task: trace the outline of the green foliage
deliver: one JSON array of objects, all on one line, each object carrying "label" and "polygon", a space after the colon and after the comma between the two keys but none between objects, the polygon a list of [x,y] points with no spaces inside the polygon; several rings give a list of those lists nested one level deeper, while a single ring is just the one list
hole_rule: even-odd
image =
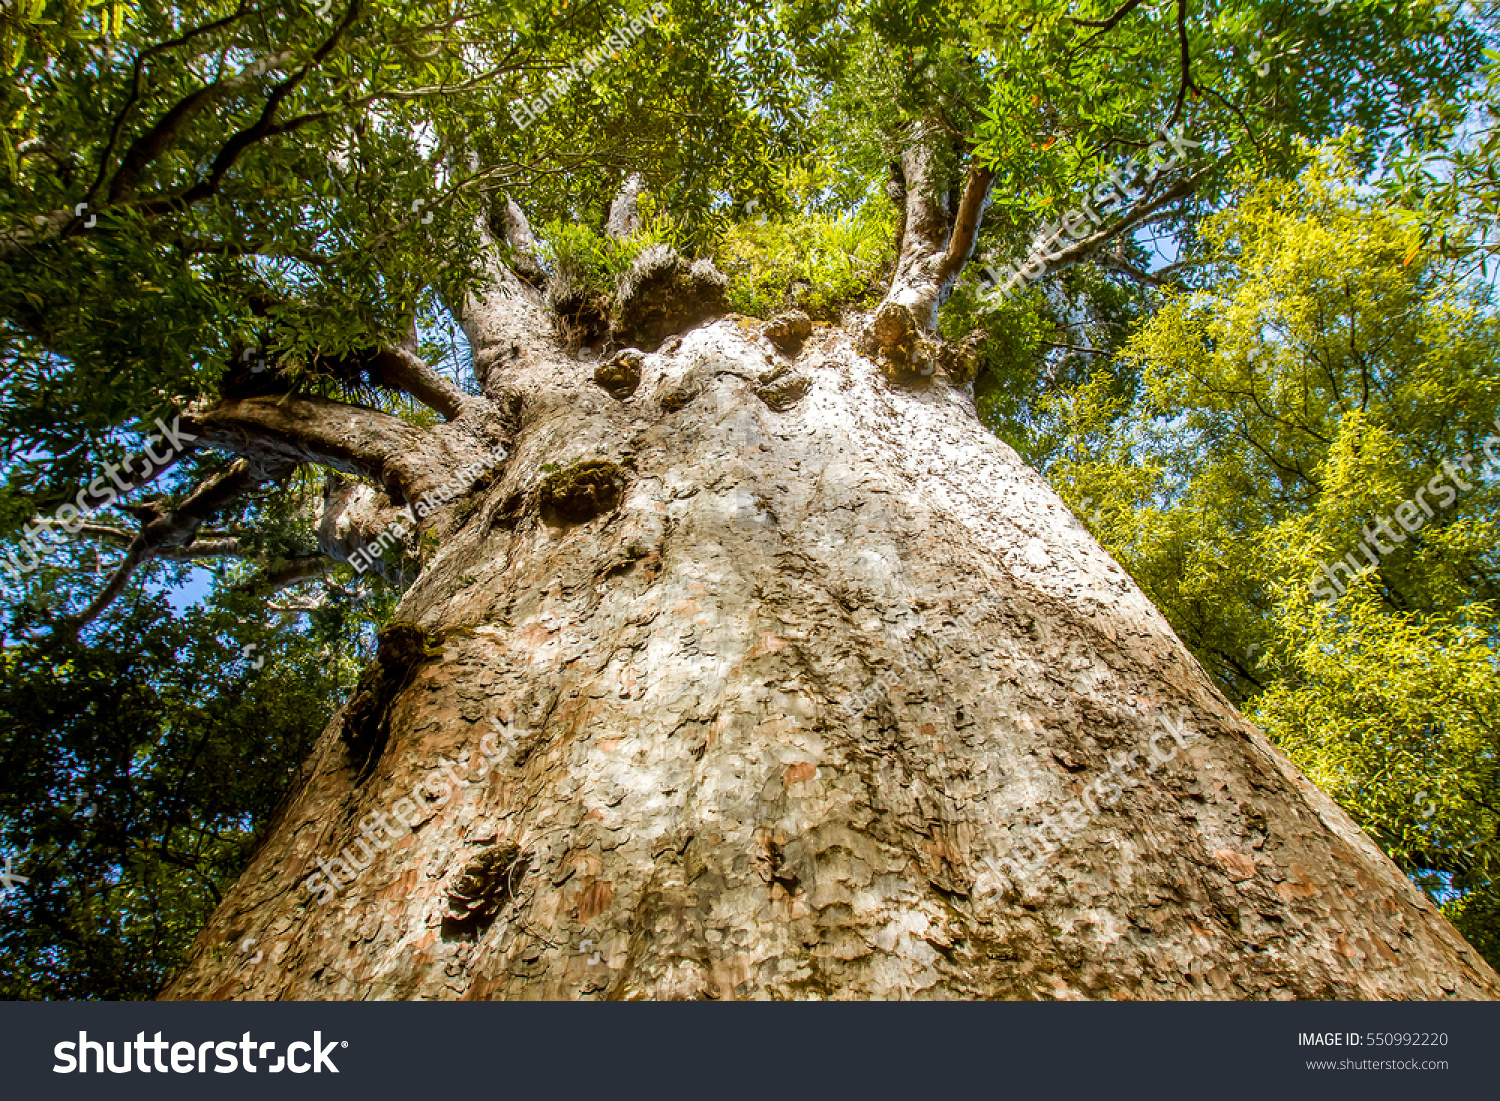
[{"label": "green foliage", "polygon": [[162,599],[137,591],[114,606],[89,642],[45,655],[7,649],[0,681],[0,766],[8,780],[0,794],[0,849],[28,881],[0,900],[0,998],[150,998],[169,977],[204,919],[246,865],[262,825],[292,786],[314,740],[339,700],[354,683],[361,648],[348,630],[268,630],[240,620],[231,606],[176,616]]},{"label": "green foliage", "polygon": [[542,226],[539,234],[543,262],[589,297],[598,301],[603,311],[613,295],[618,281],[630,268],[637,256],[648,248],[661,243],[679,249],[688,247],[688,236],[673,219],[659,211],[656,200],[647,192],[638,197],[637,209],[640,226],[637,231],[622,238],[610,237],[586,224],[554,218]]},{"label": "green foliage", "polygon": [[730,225],[718,244],[714,260],[730,279],[730,304],[737,312],[765,318],[786,307],[799,307],[816,316],[835,315],[839,306],[871,306],[885,292],[882,277],[888,275],[895,258],[896,217],[889,201],[871,197],[852,211],[832,213],[814,210],[784,218],[758,218]]},{"label": "green foliage", "polygon": [[1493,799],[1500,786],[1500,680],[1497,676],[1493,614],[1487,604],[1472,604],[1445,611],[1394,613],[1367,584],[1343,597],[1336,616],[1308,608],[1295,591],[1282,594],[1273,636],[1270,666],[1276,673],[1266,690],[1251,701],[1250,714],[1323,790],[1335,798],[1416,881],[1441,900],[1457,892],[1500,898],[1500,818]]},{"label": "green foliage", "polygon": [[787,213],[773,216],[759,199],[749,199],[746,219],[736,221],[720,213],[693,235],[678,221],[661,212],[656,199],[647,191],[639,200],[640,229],[625,238],[609,238],[588,224],[560,219],[549,220],[540,230],[544,264],[605,312],[618,281],[642,251],[659,243],[690,252],[696,239],[730,282],[730,305],[736,312],[764,318],[791,306],[824,316],[835,315],[840,306],[869,306],[879,299],[895,257],[897,214],[887,198],[867,192],[857,197],[835,196],[831,201],[849,206],[830,210],[828,184],[803,171],[775,200]]},{"label": "green foliage", "polygon": [[[1069,3],[1028,0],[922,3],[882,0],[870,5],[843,79],[826,94],[819,135],[846,169],[879,179],[913,129],[931,124],[954,139],[953,158],[969,146],[996,172],[991,204],[980,231],[979,250],[999,263],[1018,261],[1029,252],[1039,228],[1078,206],[1131,157],[1143,163],[1165,129],[1203,144],[1157,184],[1157,194],[1180,185],[1187,197],[1153,216],[1154,232],[1191,261],[1197,254],[1196,227],[1203,217],[1222,207],[1243,171],[1278,176],[1294,171],[1302,155],[1298,141],[1334,139],[1352,125],[1368,136],[1361,166],[1372,167],[1380,153],[1399,163],[1452,140],[1470,83],[1483,61],[1484,30],[1448,0],[1395,4],[1382,0],[1356,0],[1323,13],[1318,7],[1217,1],[1195,6],[1179,28],[1173,5],[1140,5],[1126,11],[1111,0]],[[1110,27],[1101,25],[1119,10],[1125,13]]]}]

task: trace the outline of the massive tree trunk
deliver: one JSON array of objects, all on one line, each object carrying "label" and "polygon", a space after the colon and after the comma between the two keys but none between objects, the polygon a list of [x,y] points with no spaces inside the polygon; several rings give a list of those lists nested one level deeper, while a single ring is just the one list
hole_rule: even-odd
[{"label": "massive tree trunk", "polygon": [[[486,292],[460,306],[485,398],[450,394],[413,367],[404,387],[440,393],[449,422],[419,437],[371,412],[328,418],[311,402],[235,403],[192,420],[226,445],[255,436],[274,456],[311,458],[387,486],[389,501],[338,502],[329,554],[373,539],[395,505],[425,495],[441,503],[421,524],[434,537],[358,691],[325,731],[301,784],[165,995],[176,998],[870,998],[1495,997],[1500,980],[1375,845],[1231,707],[1159,614],[1047,486],[978,422],[962,353],[930,338],[931,319],[968,252],[989,181],[973,171],[956,211],[919,208],[909,157],[907,247],[889,298],[873,316],[811,333],[725,317],[606,360],[569,356],[549,335],[543,295],[497,262]],[[657,256],[633,289],[666,296],[714,289],[708,274]],[[505,463],[441,493],[444,474],[504,447]],[[530,237],[516,210],[502,232],[518,248]]]},{"label": "massive tree trunk", "polygon": [[[276,998],[757,997],[1473,997],[1500,994],[1500,981],[1374,844],[1231,708],[1146,599],[1039,478],[979,425],[968,390],[944,380],[895,384],[837,328],[817,331],[792,364],[735,318],[700,326],[642,363],[639,387],[622,401],[593,381],[596,365],[535,349],[505,382],[522,399],[511,458],[499,483],[450,507],[452,532],[405,597],[397,617],[426,631],[429,645],[403,648],[388,634],[379,669],[323,735],[307,780],[207,929],[167,996]],[[1020,867],[1026,833],[1110,769],[1110,755],[1151,744],[1170,758],[1098,810],[1050,859]],[[415,831],[394,820],[362,847],[359,824],[427,787]],[[336,858],[370,862],[325,904],[304,882]],[[1190,732],[1180,752],[1161,738],[1163,717]],[[894,680],[854,716],[844,702]]]}]

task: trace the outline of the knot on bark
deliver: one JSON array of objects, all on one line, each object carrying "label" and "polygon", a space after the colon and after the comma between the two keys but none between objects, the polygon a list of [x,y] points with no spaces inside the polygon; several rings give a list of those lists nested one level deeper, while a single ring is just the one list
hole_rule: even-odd
[{"label": "knot on bark", "polygon": [[618,353],[608,361],[599,365],[595,370],[593,380],[618,400],[624,400],[632,396],[641,381],[644,356],[637,349],[629,348]]},{"label": "knot on bark", "polygon": [[978,363],[977,346],[983,335],[982,331],[973,332],[961,342],[953,343],[924,335],[910,308],[900,303],[886,302],[878,309],[860,342],[859,351],[876,359],[885,377],[894,382],[909,384],[939,376],[956,384],[963,384],[974,378]]},{"label": "knot on bark", "polygon": [[876,359],[884,375],[893,382],[907,383],[932,377],[936,369],[936,342],[925,338],[909,307],[899,303],[887,301],[880,306],[860,342],[859,351]]},{"label": "knot on bark", "polygon": [[783,364],[762,374],[754,391],[768,407],[776,411],[787,411],[811,389],[811,383],[808,378]]},{"label": "knot on bark", "polygon": [[355,693],[344,711],[341,735],[356,770],[356,784],[361,783],[372,774],[389,739],[391,713],[396,700],[409,684],[418,668],[432,653],[427,632],[416,624],[397,620],[390,623],[379,632],[377,653],[374,662],[362,672]]},{"label": "knot on bark", "polygon": [[983,330],[973,330],[961,341],[955,343],[944,341],[938,343],[938,356],[939,368],[950,381],[961,385],[973,380],[977,373],[979,364],[979,347],[986,335]]},{"label": "knot on bark", "polygon": [[582,523],[615,508],[622,498],[626,480],[621,468],[611,461],[588,461],[574,464],[566,469],[550,473],[543,480],[539,490],[540,508],[543,519],[551,523],[570,524]]},{"label": "knot on bark", "polygon": [[473,939],[492,923],[507,901],[514,896],[516,885],[527,873],[530,856],[513,841],[504,841],[489,848],[467,864],[448,892],[447,901],[450,913],[443,918],[441,932],[444,939]]},{"label": "knot on bark", "polygon": [[790,357],[795,357],[812,331],[812,323],[810,317],[802,310],[794,310],[776,317],[764,327],[762,334],[777,350]]},{"label": "knot on bark", "polygon": [[614,341],[654,351],[667,337],[727,312],[728,279],[709,262],[702,259],[690,263],[668,245],[658,244],[645,249],[635,260],[630,269],[618,282],[612,310],[611,337]]},{"label": "knot on bark", "polygon": [[872,320],[871,329],[879,349],[886,354],[907,349],[918,336],[920,329],[910,309],[903,304],[887,301],[879,307]]}]

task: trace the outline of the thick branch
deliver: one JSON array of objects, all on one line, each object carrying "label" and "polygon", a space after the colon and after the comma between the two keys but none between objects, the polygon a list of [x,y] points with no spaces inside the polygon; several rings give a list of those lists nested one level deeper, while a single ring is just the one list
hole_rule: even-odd
[{"label": "thick branch", "polygon": [[539,258],[539,252],[536,240],[524,212],[514,200],[507,197],[500,213],[504,238],[511,251],[511,264],[517,273],[535,284],[539,284],[544,274]]},{"label": "thick branch", "polygon": [[309,463],[378,481],[395,502],[416,501],[473,458],[469,450],[451,445],[449,437],[430,428],[417,427],[389,414],[311,396],[281,395],[194,404],[183,417],[184,427],[201,437],[201,446],[213,446],[249,458]]},{"label": "thick branch", "polygon": [[217,20],[191,28],[176,38],[164,41],[149,47],[137,55],[132,65],[131,88],[124,104],[115,117],[108,140],[100,156],[95,180],[86,197],[91,202],[104,182],[116,146],[126,123],[140,96],[145,62],[154,56],[187,44],[197,38],[224,28],[239,20],[246,13],[247,0],[241,0],[234,12]]},{"label": "thick branch", "polygon": [[438,373],[411,349],[404,347],[391,347],[379,351],[368,357],[367,366],[373,376],[389,388],[406,393],[450,421],[459,416],[468,398],[452,382]]},{"label": "thick branch", "polygon": [[610,238],[620,239],[628,236],[640,230],[641,220],[638,212],[639,198],[645,188],[644,176],[637,172],[628,176],[610,207],[605,231]]},{"label": "thick branch", "polygon": [[303,581],[326,575],[332,567],[332,560],[322,554],[293,557],[236,588],[240,591],[265,595],[285,588]]},{"label": "thick branch", "polygon": [[972,255],[983,216],[988,205],[994,178],[994,172],[977,161],[970,165],[965,188],[946,251],[938,270],[938,278],[950,288]]},{"label": "thick branch", "polygon": [[289,50],[262,60],[232,76],[194,91],[177,102],[149,131],[134,142],[122,158],[120,166],[110,183],[106,201],[112,205],[128,201],[133,197],[141,174],[168,149],[185,126],[205,108],[225,96],[246,87],[268,69],[279,67],[293,56]]},{"label": "thick branch", "polygon": [[[1156,198],[1142,197],[1118,222],[1069,245],[1046,259],[1045,270],[1027,277],[1018,272],[994,292],[1002,295],[1024,281],[1033,281],[1045,274],[1053,274],[1083,259],[1104,245],[1139,227],[1170,204],[1192,193],[1211,169],[1210,165],[1179,181]],[[1123,261],[1117,257],[1110,265],[1124,271]]]},{"label": "thick branch", "polygon": [[482,285],[458,303],[455,312],[471,346],[476,379],[485,393],[495,393],[500,387],[504,371],[513,367],[526,365],[545,350],[545,337],[551,330],[542,293],[520,278],[505,261],[502,247],[482,220],[476,226],[480,240],[484,279]]},{"label": "thick branch", "polygon": [[[316,527],[320,551],[329,558],[350,564],[359,563],[361,571],[366,569],[398,587],[412,580],[402,573],[395,548],[404,546],[413,528],[409,514],[393,505],[388,498],[368,485],[331,476],[326,485]],[[377,541],[385,543],[389,549],[386,554],[372,548]]]},{"label": "thick branch", "polygon": [[255,122],[232,135],[220,149],[210,165],[206,176],[178,196],[141,204],[141,210],[154,214],[183,209],[216,193],[224,177],[250,147],[266,139],[295,131],[303,126],[331,115],[328,111],[315,112],[278,124],[275,119],[282,104],[332,52],[340,40],[357,19],[360,6],[358,0],[353,0],[341,23],[333,30],[308,61],[271,89],[260,115]]},{"label": "thick branch", "polygon": [[909,312],[916,327],[929,333],[937,328],[937,311],[951,293],[954,283],[973,251],[993,183],[993,172],[975,160],[969,166],[963,191],[950,213],[945,179],[941,179],[938,143],[943,138],[939,127],[930,127],[918,132],[903,153],[901,162],[903,214],[903,228],[897,269],[879,312]]},{"label": "thick branch", "polygon": [[[190,93],[171,107],[152,128],[134,142],[121,159],[121,164],[110,182],[105,205],[130,203],[143,172],[169,149],[183,129],[202,111],[220,99],[245,88],[269,68],[278,67],[294,55],[284,51],[264,59],[231,76]],[[85,224],[85,217],[93,217],[101,211],[91,205],[100,185],[98,180],[89,192],[89,208],[80,215],[71,209],[55,210],[34,218],[31,226],[0,232],[0,259],[5,259],[22,250],[78,232]],[[137,98],[141,61],[157,49],[153,48],[137,58],[133,89],[109,139],[100,168],[100,181],[107,170],[108,159],[125,117]],[[211,27],[231,22],[242,13],[237,12]],[[187,36],[158,48],[164,48],[187,41]]]},{"label": "thick branch", "polygon": [[[233,536],[216,536],[207,538],[195,538],[190,544],[183,546],[163,546],[157,549],[155,557],[171,560],[192,560],[214,557],[245,557],[254,553]],[[106,525],[85,523],[74,533],[104,543],[128,548],[134,545],[138,537],[125,530]],[[43,520],[46,525],[63,526],[55,520]]]}]

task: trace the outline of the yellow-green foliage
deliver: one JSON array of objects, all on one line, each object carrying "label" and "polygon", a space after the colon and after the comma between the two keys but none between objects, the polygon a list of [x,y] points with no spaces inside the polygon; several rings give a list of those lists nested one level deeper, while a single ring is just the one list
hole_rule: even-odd
[{"label": "yellow-green foliage", "polygon": [[[1480,446],[1500,413],[1500,327],[1487,288],[1466,283],[1438,260],[1418,259],[1419,228],[1410,214],[1361,196],[1342,157],[1325,152],[1296,181],[1262,181],[1204,230],[1217,279],[1207,291],[1172,296],[1132,340],[1118,361],[1052,400],[1061,436],[1048,473],[1091,525],[1245,710],[1416,879],[1433,892],[1478,944],[1496,945],[1500,910],[1500,684],[1495,610],[1500,604],[1500,477],[1481,474]],[[1329,608],[1309,590],[1325,566],[1356,550],[1366,525],[1387,516],[1465,452],[1475,456],[1468,483],[1417,532],[1379,558],[1379,566]]]},{"label": "yellow-green foliage", "polygon": [[606,297],[613,293],[616,280],[628,270],[637,256],[647,248],[657,244],[667,244],[681,249],[685,240],[678,226],[667,216],[658,212],[649,193],[643,193],[638,200],[637,212],[642,226],[636,233],[620,239],[611,238],[585,224],[559,219],[550,220],[542,226],[539,236],[544,260],[556,270],[564,272],[586,291]]},{"label": "yellow-green foliage", "polygon": [[814,313],[825,313],[842,304],[866,304],[879,298],[878,278],[894,258],[896,217],[890,201],[868,201],[852,212],[803,214],[785,220],[747,221],[728,227],[715,250],[715,262],[730,279],[730,302],[736,312],[765,317],[787,306],[796,306]]},{"label": "yellow-green foliage", "polygon": [[[895,255],[896,211],[887,198],[870,196],[850,210],[827,212],[808,209],[811,187],[806,181],[793,198],[806,210],[780,219],[761,212],[740,223],[722,221],[704,251],[730,279],[730,305],[737,313],[765,317],[792,306],[825,315],[843,305],[866,305],[878,300]],[[607,297],[638,254],[648,247],[662,242],[685,252],[688,237],[674,221],[655,212],[649,193],[640,199],[641,231],[616,241],[583,224],[559,220],[548,221],[540,232],[545,260],[589,294]]]},{"label": "yellow-green foliage", "polygon": [[1372,833],[1395,860],[1436,892],[1486,887],[1500,871],[1493,797],[1498,779],[1495,732],[1500,730],[1500,683],[1496,668],[1492,613],[1481,603],[1446,612],[1398,613],[1384,606],[1371,584],[1360,584],[1343,598],[1334,617],[1309,603],[1305,586],[1292,581],[1280,593],[1272,665],[1281,674],[1250,704],[1249,713],[1297,762],[1307,775]]}]

